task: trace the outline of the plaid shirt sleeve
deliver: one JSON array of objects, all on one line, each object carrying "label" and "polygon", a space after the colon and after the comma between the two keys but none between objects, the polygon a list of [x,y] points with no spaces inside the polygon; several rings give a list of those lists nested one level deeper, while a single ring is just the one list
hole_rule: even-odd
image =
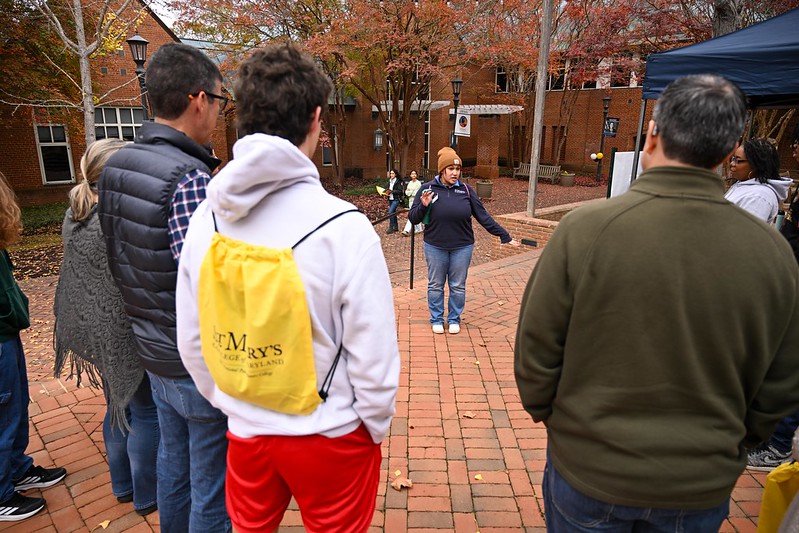
[{"label": "plaid shirt sleeve", "polygon": [[206,189],[211,177],[201,170],[195,169],[182,177],[176,188],[172,198],[168,223],[168,232],[170,247],[174,259],[177,265],[179,260],[185,235],[188,228],[190,218],[197,207],[206,197]]}]

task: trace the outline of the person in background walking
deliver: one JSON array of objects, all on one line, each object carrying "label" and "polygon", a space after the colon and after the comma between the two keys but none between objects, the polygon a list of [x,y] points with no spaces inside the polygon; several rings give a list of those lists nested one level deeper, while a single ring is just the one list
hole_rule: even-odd
[{"label": "person in background walking", "polygon": [[[410,172],[410,179],[405,189],[405,195],[408,199],[409,209],[412,207],[417,193],[421,187],[421,183],[418,179],[418,172],[414,170]],[[408,220],[402,232],[402,236],[409,236],[412,227],[417,233],[422,231],[422,223],[412,225],[409,219]]]},{"label": "person in background walking", "polygon": [[134,335],[119,291],[111,275],[105,245],[97,215],[97,182],[109,157],[128,143],[117,139],[103,139],[90,144],[80,163],[83,180],[69,192],[70,206],[63,221],[62,234],[64,257],[60,270],[54,305],[55,324],[54,337],[56,378],[67,365],[71,376],[76,375],[79,386],[84,374],[93,386],[102,386],[108,407],[103,422],[103,435],[111,477],[112,491],[120,502],[133,502],[135,513],[144,516],[157,510],[157,489],[156,466],[160,435],[158,419],[149,380],[137,355]]},{"label": "person in background walking", "polygon": [[46,488],[54,485],[64,479],[67,473],[64,468],[44,468],[33,464],[33,459],[25,453],[29,440],[29,422],[28,418],[29,388],[25,358],[19,332],[30,326],[28,300],[14,279],[12,262],[6,249],[18,240],[21,232],[20,211],[15,196],[4,175],[0,172],[0,521],[19,521],[29,518],[43,509],[46,503],[44,498],[25,496],[19,493],[36,488]]},{"label": "person in background walking", "polygon": [[[399,176],[395,169],[389,170],[388,183],[386,193],[389,205],[388,213],[391,214],[396,212],[403,194],[404,194],[404,186],[403,181]],[[386,234],[391,234],[398,231],[398,223],[397,216],[395,215],[389,219],[389,226]]]},{"label": "person in background walking", "polygon": [[432,180],[422,185],[416,196],[408,218],[411,223],[418,224],[425,220],[424,250],[428,271],[428,304],[433,333],[444,334],[444,285],[449,284],[449,295],[447,321],[449,334],[460,333],[461,316],[466,302],[466,280],[474,245],[472,216],[490,233],[500,238],[503,244],[520,245],[486,211],[476,193],[470,186],[459,181],[461,173],[461,159],[452,148],[446,147],[438,151],[438,175]]}]

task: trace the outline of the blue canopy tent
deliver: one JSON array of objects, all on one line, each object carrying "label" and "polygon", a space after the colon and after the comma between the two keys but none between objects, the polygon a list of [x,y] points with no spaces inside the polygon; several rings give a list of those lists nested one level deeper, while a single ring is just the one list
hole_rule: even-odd
[{"label": "blue canopy tent", "polygon": [[783,14],[735,32],[692,45],[651,55],[647,58],[635,158],[633,169],[637,168],[638,150],[640,146],[647,100],[656,99],[669,83],[679,77],[691,74],[718,74],[737,84],[747,96],[750,107],[799,107],[799,7]]}]

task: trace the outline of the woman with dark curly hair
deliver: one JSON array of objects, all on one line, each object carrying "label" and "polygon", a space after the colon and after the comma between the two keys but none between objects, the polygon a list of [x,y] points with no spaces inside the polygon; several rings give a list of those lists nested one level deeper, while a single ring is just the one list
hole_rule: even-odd
[{"label": "woman with dark curly hair", "polygon": [[735,150],[734,154],[730,159],[730,175],[736,180],[725,195],[726,199],[768,223],[772,223],[775,219],[780,205],[787,197],[792,181],[788,178],[779,177],[780,160],[776,147],[767,139],[760,138],[747,140]]}]

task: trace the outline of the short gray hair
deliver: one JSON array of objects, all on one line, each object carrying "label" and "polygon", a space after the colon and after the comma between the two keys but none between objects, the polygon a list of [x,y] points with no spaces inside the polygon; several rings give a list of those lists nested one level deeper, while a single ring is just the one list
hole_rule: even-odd
[{"label": "short gray hair", "polygon": [[669,83],[659,98],[653,112],[652,119],[656,123],[657,133],[662,140],[664,153],[669,158],[697,167],[710,169],[718,165],[733,150],[743,131],[746,115],[746,97],[735,84],[717,75],[704,74],[681,77]]}]

